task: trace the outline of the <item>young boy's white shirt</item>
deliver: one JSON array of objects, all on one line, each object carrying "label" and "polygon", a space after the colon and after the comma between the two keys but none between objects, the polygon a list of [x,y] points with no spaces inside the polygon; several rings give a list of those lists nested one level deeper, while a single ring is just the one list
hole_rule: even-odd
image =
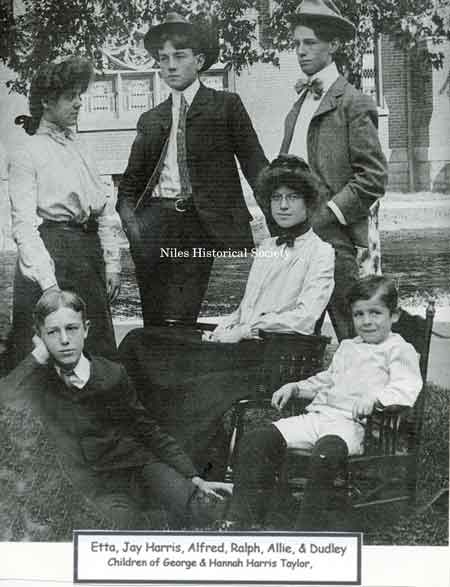
[{"label": "young boy's white shirt", "polygon": [[334,356],[329,369],[306,380],[298,382],[300,397],[302,391],[316,392],[316,396],[308,406],[307,411],[319,411],[323,413],[337,413],[352,418],[352,407],[355,400],[364,395],[379,401],[383,406],[395,404],[409,406],[413,405],[421,389],[422,381],[417,354],[413,346],[405,341],[399,334],[392,333],[380,344],[367,344],[359,337],[342,341]]},{"label": "young boy's white shirt", "polygon": [[[305,442],[313,444],[318,440],[314,435],[335,434],[342,436],[349,446],[350,455],[360,451],[355,448],[359,446],[362,439],[363,427],[361,423],[353,420],[352,413],[353,404],[362,397],[369,397],[385,406],[395,404],[407,406],[413,405],[422,387],[418,356],[413,346],[405,341],[399,334],[391,333],[384,341],[378,344],[366,343],[359,337],[342,341],[335,354],[329,368],[303,381],[297,382],[299,397],[310,397],[315,394],[314,400],[306,407],[308,414],[282,419],[274,423],[286,439],[288,446],[300,446]],[[312,415],[317,421],[313,427],[304,425]]]}]

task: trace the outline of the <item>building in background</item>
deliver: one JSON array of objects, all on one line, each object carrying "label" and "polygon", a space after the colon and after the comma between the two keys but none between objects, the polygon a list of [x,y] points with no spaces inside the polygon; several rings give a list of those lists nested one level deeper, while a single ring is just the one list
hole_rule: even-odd
[{"label": "building in background", "polygon": [[444,54],[443,69],[437,70],[412,57],[408,51],[399,49],[387,38],[382,39],[382,86],[385,101],[389,110],[390,189],[397,191],[419,191],[450,192],[450,42],[444,42],[436,48]]},{"label": "building in background", "polygon": [[[100,172],[109,186],[112,194],[115,194],[119,179],[126,166],[132,142],[136,134],[136,126],[139,116],[168,97],[170,90],[160,78],[158,66],[148,54],[143,45],[143,34],[137,34],[132,44],[105,47],[103,54],[103,71],[98,73],[96,78],[83,97],[83,104],[78,123],[78,130],[96,157]],[[217,64],[202,75],[202,80],[206,85],[219,89],[228,89],[228,75],[223,64]]]},{"label": "building in background", "polygon": [[[389,39],[383,37],[374,46],[374,51],[365,56],[362,74],[362,89],[373,96],[378,105],[380,139],[389,162],[389,190],[394,191],[450,191],[450,42],[443,43],[438,49],[445,53],[444,68],[438,71],[414,61],[407,51],[398,49]],[[139,115],[168,96],[168,89],[160,79],[158,68],[143,47],[143,35],[139,35],[128,44],[121,46],[106,46],[103,52],[103,69],[85,96],[78,129],[95,153],[99,167],[113,199],[118,180],[126,165]],[[202,77],[205,84],[218,88],[238,92],[242,97],[269,159],[277,154],[281,141],[284,118],[296,96],[292,88],[300,73],[294,53],[285,52],[280,57],[279,68],[266,64],[255,64],[237,75],[222,64],[217,64]],[[23,131],[14,125],[14,116],[28,111],[26,100],[23,96],[9,94],[4,82],[13,75],[10,71],[0,68],[0,135],[7,150],[25,137]],[[260,17],[259,42],[264,43],[264,20]]]}]

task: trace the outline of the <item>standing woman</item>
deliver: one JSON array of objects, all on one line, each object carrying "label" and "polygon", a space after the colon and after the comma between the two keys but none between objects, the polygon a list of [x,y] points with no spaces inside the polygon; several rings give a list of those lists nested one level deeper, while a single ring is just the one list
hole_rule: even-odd
[{"label": "standing woman", "polygon": [[116,347],[109,304],[117,297],[120,287],[120,255],[117,236],[118,218],[108,206],[104,187],[98,172],[74,130],[82,103],[81,98],[93,76],[93,67],[86,59],[71,57],[66,60],[41,66],[32,81],[29,96],[30,116],[19,116],[15,124],[22,124],[29,137],[11,156],[9,170],[9,188],[11,207],[13,236],[18,248],[18,260],[14,283],[13,310],[13,323],[9,341],[10,367],[14,366],[30,351],[32,338],[32,310],[43,291],[51,289],[72,289],[86,300],[88,318],[91,323],[94,336],[87,339],[87,350],[94,354],[115,357]]}]

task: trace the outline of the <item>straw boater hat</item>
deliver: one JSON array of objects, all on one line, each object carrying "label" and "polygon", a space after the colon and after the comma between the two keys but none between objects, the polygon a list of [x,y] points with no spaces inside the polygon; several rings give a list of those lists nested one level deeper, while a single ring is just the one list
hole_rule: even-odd
[{"label": "straw boater hat", "polygon": [[176,12],[172,12],[167,14],[165,21],[158,25],[150,27],[144,38],[144,45],[155,60],[159,61],[159,55],[158,50],[161,46],[160,39],[163,34],[187,34],[196,40],[196,45],[200,47],[205,56],[205,62],[200,71],[205,71],[213,65],[217,61],[219,54],[219,46],[218,37],[214,27],[206,22],[202,23],[192,23]]},{"label": "straw boater hat", "polygon": [[303,0],[294,13],[288,18],[293,25],[315,26],[326,25],[327,27],[336,31],[336,36],[345,41],[351,40],[355,35],[356,29],[351,21],[343,17],[336,5],[330,0]]}]

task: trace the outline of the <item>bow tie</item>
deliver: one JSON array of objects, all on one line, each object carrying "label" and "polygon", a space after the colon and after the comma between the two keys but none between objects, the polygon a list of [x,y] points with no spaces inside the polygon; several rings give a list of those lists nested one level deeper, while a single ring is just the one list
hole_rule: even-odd
[{"label": "bow tie", "polygon": [[287,233],[281,235],[277,237],[276,241],[276,245],[280,246],[284,244],[289,247],[293,247],[295,239],[296,239],[296,235],[291,233]]},{"label": "bow tie", "polygon": [[305,90],[311,92],[315,100],[320,99],[323,93],[323,84],[319,79],[309,80],[302,78],[297,81],[295,85],[295,89],[298,94]]},{"label": "bow tie", "polygon": [[287,229],[281,234],[277,238],[275,242],[278,246],[285,244],[288,247],[293,247],[295,242],[296,238],[306,233],[310,228],[310,224],[308,220],[307,220]]}]

